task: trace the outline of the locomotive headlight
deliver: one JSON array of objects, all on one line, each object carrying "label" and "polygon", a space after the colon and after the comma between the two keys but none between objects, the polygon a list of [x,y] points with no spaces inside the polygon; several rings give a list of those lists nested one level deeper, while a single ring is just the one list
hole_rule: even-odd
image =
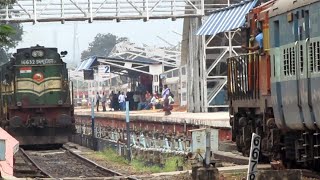
[{"label": "locomotive headlight", "polygon": [[31,54],[33,58],[34,56],[34,58],[43,57],[44,55],[44,51],[42,50],[33,50]]},{"label": "locomotive headlight", "polygon": [[22,106],[22,103],[21,102],[17,102],[17,106]]},{"label": "locomotive headlight", "polygon": [[62,105],[63,103],[62,99],[61,101],[60,99],[58,102],[59,105]]}]

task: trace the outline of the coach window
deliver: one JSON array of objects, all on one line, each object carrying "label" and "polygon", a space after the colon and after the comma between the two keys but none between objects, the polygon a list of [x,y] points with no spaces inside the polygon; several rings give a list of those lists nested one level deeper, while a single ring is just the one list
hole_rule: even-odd
[{"label": "coach window", "polygon": [[302,10],[304,16],[305,34],[306,38],[309,38],[310,36],[310,20],[309,11],[307,10],[303,11],[305,10]]},{"label": "coach window", "polygon": [[299,39],[299,21],[298,23],[299,16],[299,12],[296,12],[296,14],[294,14],[294,26],[293,24],[294,28],[294,35],[295,41],[298,41]]},{"label": "coach window", "polygon": [[275,56],[276,55],[273,55],[273,74],[274,78],[276,75],[276,71],[275,73],[276,69],[275,66],[276,68],[275,61],[276,63]]},{"label": "coach window", "polygon": [[287,76],[289,75],[289,52],[288,54],[289,49],[284,49],[283,52],[283,57],[284,67],[283,65],[284,69],[283,67],[284,75]]},{"label": "coach window", "polygon": [[309,56],[309,60],[310,68],[310,72],[313,72],[314,70],[314,51],[313,44],[315,43],[310,43],[309,48],[309,53],[310,51]]},{"label": "coach window", "polygon": [[293,61],[292,54],[292,49],[294,48],[290,48],[288,49],[288,53],[289,67],[289,75],[293,75],[292,69],[293,71],[292,64],[292,59]]},{"label": "coach window", "polygon": [[304,64],[303,51],[303,45],[298,46],[300,47],[300,54],[299,52],[300,60],[300,72],[303,73]]},{"label": "coach window", "polygon": [[318,41],[314,44],[316,44],[315,51],[316,51],[315,55],[316,57],[317,67],[317,71],[320,72],[320,42]]},{"label": "coach window", "polygon": [[275,47],[279,47],[280,45],[280,31],[279,27],[280,29],[279,25],[279,21],[277,20],[278,21],[274,21],[274,45]]},{"label": "coach window", "polygon": [[285,77],[287,75],[286,70],[287,66],[286,61],[286,49],[284,49],[283,52],[283,72]]},{"label": "coach window", "polygon": [[296,52],[295,47],[292,47],[291,50],[291,75],[295,75],[296,73]]}]

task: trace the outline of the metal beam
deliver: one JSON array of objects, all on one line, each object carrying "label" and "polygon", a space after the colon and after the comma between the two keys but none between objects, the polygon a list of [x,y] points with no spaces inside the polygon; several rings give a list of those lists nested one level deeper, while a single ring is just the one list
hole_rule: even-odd
[{"label": "metal beam", "polygon": [[173,19],[191,17],[202,17],[204,14],[204,0],[192,0],[194,1],[186,0],[129,0],[121,1],[117,0],[113,1],[109,0],[59,0],[55,1],[49,0],[17,0],[12,6],[12,8],[4,8],[0,10],[0,22],[4,23],[5,22],[51,22],[60,21],[63,23],[66,21],[86,21],[91,22],[94,20],[117,20],[118,23],[121,20],[136,20],[140,19],[145,21],[151,19],[166,19],[171,18]]},{"label": "metal beam", "polygon": [[213,64],[211,64],[211,65],[207,70],[207,75],[208,77],[211,72],[221,60],[225,55],[228,51],[228,49],[227,49],[219,55],[219,57],[215,60]]},{"label": "metal beam", "polygon": [[[160,48],[148,47],[149,46],[140,47],[136,46],[136,45],[129,42],[121,42],[116,45],[111,52],[111,57],[120,57],[123,59],[129,59],[133,60],[136,58],[140,57],[149,59],[163,63],[163,65],[174,67],[178,67],[180,64],[180,59],[181,53],[178,48],[175,50],[168,50]],[[174,62],[169,62],[169,61],[173,61]]]}]

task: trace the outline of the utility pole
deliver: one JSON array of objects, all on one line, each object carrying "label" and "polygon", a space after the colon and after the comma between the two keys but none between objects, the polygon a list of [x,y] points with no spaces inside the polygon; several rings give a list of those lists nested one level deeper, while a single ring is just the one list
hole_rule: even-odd
[{"label": "utility pole", "polygon": [[126,123],[127,139],[127,158],[130,163],[131,161],[131,153],[130,138],[130,126],[129,111],[129,101],[126,101]]},{"label": "utility pole", "polygon": [[[229,57],[233,56],[232,55],[232,35],[230,30],[228,33],[229,47]],[[228,8],[230,5],[230,0],[228,0]]]},{"label": "utility pole", "polygon": [[77,88],[76,86],[77,94],[77,102],[79,98],[79,81],[77,77],[76,82],[76,84]]},{"label": "utility pole", "polygon": [[93,141],[95,137],[94,134],[94,98],[92,98],[91,107],[91,125],[92,135],[92,139]]},{"label": "utility pole", "polygon": [[79,47],[78,46],[78,34],[77,30],[78,28],[78,24],[76,21],[74,24],[74,30],[73,45],[73,56],[72,63],[77,64],[77,60],[76,59],[78,51],[77,51]]}]

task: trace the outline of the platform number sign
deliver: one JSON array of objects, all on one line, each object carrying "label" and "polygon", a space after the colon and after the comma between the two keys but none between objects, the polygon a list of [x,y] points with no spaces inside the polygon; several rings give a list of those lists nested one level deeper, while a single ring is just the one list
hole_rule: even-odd
[{"label": "platform number sign", "polygon": [[261,137],[258,135],[254,133],[252,135],[251,145],[249,161],[247,177],[247,180],[255,180],[256,178],[257,168],[259,156],[260,149],[260,145]]},{"label": "platform number sign", "polygon": [[111,73],[110,72],[110,65],[99,65],[98,69],[98,73],[103,74]]},{"label": "platform number sign", "polygon": [[111,66],[107,65],[105,67],[105,73],[110,73],[110,67]]}]

